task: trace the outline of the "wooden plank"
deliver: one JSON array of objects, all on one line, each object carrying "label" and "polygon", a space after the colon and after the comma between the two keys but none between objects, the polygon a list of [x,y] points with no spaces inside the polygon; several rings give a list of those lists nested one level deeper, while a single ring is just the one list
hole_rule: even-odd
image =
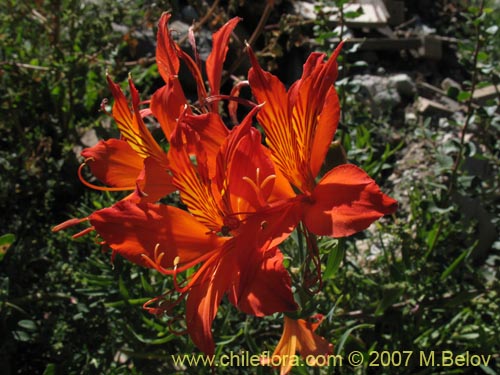
[{"label": "wooden plank", "polygon": [[482,104],[480,105],[485,104],[488,100],[493,99],[499,95],[500,89],[500,85],[494,86],[495,85],[490,85],[485,87],[481,88],[475,90],[473,96],[473,100],[475,103]]},{"label": "wooden plank", "polygon": [[[385,5],[382,0],[359,0],[355,1],[349,2],[344,6],[344,13],[357,11],[361,7],[363,11],[363,14],[355,18],[345,20],[345,25],[349,27],[379,27],[387,25],[390,15]],[[311,3],[304,1],[295,1],[294,6],[296,13],[301,15],[307,19],[316,19],[316,13],[314,9],[318,4]],[[339,9],[336,7],[323,7],[322,10],[325,13],[333,13],[328,19],[334,23],[339,23]]]},{"label": "wooden plank", "polygon": [[427,115],[448,116],[453,115],[454,111],[442,104],[432,100],[423,97],[419,97],[416,102],[417,112]]},{"label": "wooden plank", "polygon": [[[415,49],[419,49],[422,45],[422,38],[416,37],[412,37],[408,38],[350,38],[345,41],[345,43],[347,46],[355,44],[360,44],[359,50],[394,50]],[[334,42],[339,42],[338,40],[334,40]]]},{"label": "wooden plank", "polygon": [[389,19],[389,25],[394,26],[402,24],[405,20],[405,6],[404,1],[388,0],[384,0],[385,5],[390,16]]},{"label": "wooden plank", "polygon": [[[439,38],[432,36],[426,36],[424,37],[392,38],[350,38],[345,41],[346,46],[356,44],[360,45],[358,50],[363,51],[411,50],[418,50],[420,56],[432,59],[438,60],[442,57],[441,42]],[[338,43],[339,39],[332,39],[332,43]]]}]

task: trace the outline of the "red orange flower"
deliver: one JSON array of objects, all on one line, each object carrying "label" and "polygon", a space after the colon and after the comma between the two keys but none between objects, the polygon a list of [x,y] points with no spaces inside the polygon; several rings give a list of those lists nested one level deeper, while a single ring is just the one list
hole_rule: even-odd
[{"label": "red orange flower", "polygon": [[89,166],[93,174],[107,186],[101,187],[87,183],[81,176],[81,180],[87,185],[95,189],[104,190],[132,190],[137,189],[136,194],[143,200],[153,202],[175,190],[171,176],[167,173],[168,167],[167,155],[154,139],[144,123],[143,116],[139,107],[140,101],[138,92],[130,78],[129,85],[132,98],[130,106],[119,86],[108,77],[108,83],[115,100],[112,111],[113,117],[118,126],[122,139],[112,139],[105,141],[101,141],[93,147],[84,149],[81,154],[85,159],[85,164]]},{"label": "red orange flower", "polygon": [[[158,28],[156,57],[158,69],[166,85],[155,93],[152,98],[151,110],[158,119],[165,133],[169,137],[175,126],[175,116],[170,116],[164,111],[171,111],[172,103],[172,92],[178,93],[174,97],[173,112],[179,115],[179,108],[188,105],[178,78],[181,60],[185,63],[195,81],[198,95],[198,110],[202,112],[209,112],[218,113],[218,105],[223,65],[227,54],[230,35],[240,20],[238,17],[233,18],[223,25],[212,37],[212,49],[206,61],[205,68],[208,84],[208,91],[205,85],[195,40],[193,29],[191,27],[188,35],[195,57],[194,61],[173,39],[167,24],[172,15],[166,12],[160,19]],[[212,99],[209,104],[208,97]]]},{"label": "red orange flower", "polygon": [[287,316],[284,317],[284,326],[282,335],[272,355],[272,358],[263,358],[263,364],[280,364],[280,375],[284,375],[288,373],[294,365],[298,365],[294,359],[298,351],[302,358],[306,360],[307,365],[318,365],[318,358],[322,358],[320,364],[324,362],[333,351],[333,345],[324,338],[314,333],[321,322],[323,318],[320,314],[312,317],[309,321],[302,319],[293,319]]},{"label": "red orange flower", "polygon": [[[333,84],[337,76],[337,66],[336,59],[340,51],[340,44],[327,62],[323,62],[324,54],[312,53],[304,66],[302,77],[292,85],[288,92],[276,76],[262,70],[252,50],[248,48],[252,65],[249,74],[249,82],[253,94],[262,108],[256,116],[266,135],[266,142],[270,149],[276,165],[287,178],[301,197],[302,220],[312,233],[337,237],[349,236],[366,228],[374,221],[384,215],[394,212],[397,205],[396,201],[381,192],[377,184],[361,169],[351,164],[341,165],[327,172],[320,181],[315,182],[329,146],[333,138],[339,121],[340,109],[339,101]],[[297,204],[297,200],[288,203]]]},{"label": "red orange flower", "polygon": [[[213,48],[206,62],[206,88],[192,28],[187,35],[195,53],[193,59],[174,42],[168,26],[170,14],[164,14],[160,20],[157,41],[157,66],[165,85],[152,95],[149,109],[141,110],[138,92],[130,79],[131,104],[126,98],[119,86],[107,78],[115,100],[112,112],[122,138],[104,141],[81,152],[93,174],[107,186],[101,188],[84,181],[88,186],[104,190],[136,190],[130,196],[110,207],[95,212],[84,219],[73,219],[54,227],[55,231],[89,220],[91,226],[75,236],[95,230],[112,250],[130,261],[173,277],[174,288],[144,305],[153,313],[169,312],[185,298],[187,331],[195,344],[206,354],[214,354],[212,326],[223,296],[244,313],[260,316],[298,309],[292,294],[291,279],[283,265],[283,256],[278,247],[302,220],[309,248],[317,247],[313,234],[343,237],[361,231],[383,215],[394,212],[397,202],[381,192],[377,184],[360,168],[349,164],[337,166],[319,178],[320,169],[337,128],[340,115],[339,99],[333,85],[337,76],[336,59],[341,47],[324,63],[324,54],[313,53],[306,62],[302,77],[287,90],[278,78],[262,69],[250,48],[251,69],[248,80],[257,103],[240,124],[229,131],[218,113],[220,100],[233,97],[220,94],[222,71],[231,34],[240,18],[232,18],[213,35]],[[304,356],[331,353],[331,344],[314,333],[319,323],[285,317],[283,334],[274,355],[291,357],[297,350]],[[188,101],[178,78],[181,60],[185,63],[196,83],[198,99],[194,106]],[[168,153],[157,143],[145,124],[144,117],[151,114],[156,118],[170,144]],[[160,198],[176,190],[187,210],[159,203]],[[261,143],[262,134],[251,124],[255,115],[264,130],[268,148]],[[285,360],[280,373],[287,373],[293,365]],[[229,106],[230,116],[235,119],[235,107]],[[239,85],[230,94],[238,95]]]},{"label": "red orange flower", "polygon": [[[211,326],[222,298],[226,293],[230,301],[245,313],[261,316],[283,311],[290,311],[296,308],[291,291],[291,279],[282,264],[283,255],[272,243],[256,243],[253,232],[241,230],[240,224],[245,221],[247,216],[264,204],[272,192],[274,179],[272,163],[261,150],[260,133],[250,126],[252,113],[242,123],[231,131],[220,146],[213,165],[209,167],[206,150],[199,134],[186,124],[201,118],[186,114],[180,120],[169,151],[170,167],[174,177],[174,183],[180,191],[181,197],[191,214],[174,207],[126,201],[120,202],[111,208],[98,211],[89,217],[90,223],[113,251],[136,263],[153,268],[166,275],[173,275],[175,284],[178,274],[199,264],[199,268],[188,279],[185,285],[177,285],[176,290],[182,297],[187,296],[186,317],[188,332],[196,345],[207,354],[213,354],[214,348]],[[214,119],[215,114],[208,114],[207,126],[220,126],[219,121]],[[157,312],[167,310],[173,305],[167,305],[161,308],[151,308]],[[210,168],[215,168],[213,181],[208,177]]]}]

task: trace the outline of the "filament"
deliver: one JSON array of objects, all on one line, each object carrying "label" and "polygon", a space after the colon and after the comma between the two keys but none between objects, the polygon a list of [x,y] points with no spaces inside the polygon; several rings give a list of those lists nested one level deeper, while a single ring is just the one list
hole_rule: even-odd
[{"label": "filament", "polygon": [[83,167],[86,166],[88,161],[91,160],[95,160],[92,158],[90,158],[85,160],[85,162],[80,165],[78,169],[78,176],[81,182],[86,186],[95,190],[104,191],[117,191],[134,190],[136,186],[128,187],[111,187],[101,186],[95,185],[85,180],[85,179],[82,174]]}]

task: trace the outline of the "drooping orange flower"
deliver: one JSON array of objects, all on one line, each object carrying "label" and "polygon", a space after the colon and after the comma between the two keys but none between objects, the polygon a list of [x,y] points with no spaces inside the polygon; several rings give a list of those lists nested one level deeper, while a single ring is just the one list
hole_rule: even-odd
[{"label": "drooping orange flower", "polygon": [[287,316],[284,317],[284,326],[282,335],[272,355],[272,358],[263,358],[262,365],[280,365],[280,375],[288,374],[294,365],[298,365],[294,359],[298,351],[308,366],[314,366],[318,364],[324,363],[328,356],[333,353],[333,345],[324,338],[314,333],[324,317],[318,314],[309,320],[299,319],[293,319]]},{"label": "drooping orange flower", "polygon": [[130,78],[129,85],[132,97],[131,106],[119,86],[108,77],[108,83],[115,100],[112,109],[112,115],[120,131],[121,139],[112,139],[105,141],[101,141],[93,147],[84,149],[81,154],[85,159],[85,165],[89,166],[94,176],[107,186],[101,187],[90,184],[81,177],[81,167],[79,171],[81,179],[86,185],[99,190],[137,190],[135,194],[143,200],[153,202],[175,190],[168,169],[168,162],[167,153],[159,146],[146,126],[143,119],[143,114],[139,107],[140,101],[138,92]]},{"label": "drooping orange flower", "polygon": [[301,199],[300,203],[296,199],[285,204],[300,204],[302,210],[301,218],[308,230],[315,234],[336,237],[348,236],[365,229],[375,220],[396,210],[397,202],[381,192],[377,184],[361,169],[351,164],[340,165],[327,172],[317,183],[316,180],[328,149],[336,131],[340,115],[340,106],[337,94],[333,84],[337,77],[337,64],[336,60],[341,48],[340,44],[327,62],[323,62],[324,54],[316,53],[311,54],[304,66],[302,77],[291,86],[288,91],[278,78],[262,69],[249,46],[248,49],[252,65],[249,74],[249,82],[254,96],[262,108],[256,116],[266,135],[266,142],[271,151],[273,159],[278,167],[292,185]]},{"label": "drooping orange flower", "polygon": [[[123,201],[112,207],[95,212],[88,218],[91,224],[111,249],[134,263],[154,268],[164,274],[174,276],[175,290],[182,298],[186,297],[186,319],[188,332],[194,343],[205,353],[213,355],[214,349],[211,327],[223,295],[227,295],[230,301],[243,312],[259,316],[296,309],[291,290],[291,280],[282,263],[283,257],[273,242],[256,242],[255,234],[240,228],[247,216],[263,205],[272,193],[274,180],[272,163],[262,151],[259,132],[250,126],[253,111],[242,123],[231,131],[220,146],[213,165],[208,166],[207,151],[210,147],[203,147],[202,137],[187,124],[201,118],[187,114],[180,118],[178,126],[172,137],[169,155],[173,181],[190,213],[171,206]],[[200,267],[181,285],[177,285],[177,275],[197,265]],[[157,307],[145,306],[155,312],[167,311],[180,300]],[[207,114],[208,127],[220,125],[219,121],[214,119],[215,114]],[[210,168],[215,168],[216,172],[213,179],[208,178]],[[272,217],[268,225],[273,226]]]},{"label": "drooping orange flower", "polygon": [[[195,41],[193,28],[189,29],[188,39],[191,44],[195,58],[195,60],[175,42],[168,27],[168,22],[171,17],[171,13],[164,13],[158,24],[156,59],[159,72],[166,84],[151,97],[151,110],[158,119],[165,133],[169,138],[175,127],[176,119],[185,106],[189,104],[185,98],[178,76],[181,60],[185,63],[195,81],[198,95],[197,109],[201,112],[208,112],[219,113],[218,105],[223,65],[226,58],[230,36],[240,20],[237,16],[231,19],[212,35],[212,49],[205,63],[205,70],[208,83],[208,90],[205,85],[201,67],[202,63],[199,57]],[[177,109],[170,110],[172,115],[165,113],[165,109],[173,107]],[[177,94],[172,96],[172,91]]]},{"label": "drooping orange flower", "polygon": [[[115,121],[120,132],[121,138],[100,141],[94,146],[83,150],[81,154],[85,160],[78,170],[79,179],[87,186],[94,189],[106,191],[134,191],[124,200],[132,200],[136,202],[155,202],[176,190],[171,175],[168,171],[169,165],[167,154],[155,140],[145,124],[143,118],[150,113],[150,109],[140,110],[140,101],[139,94],[130,77],[129,85],[132,98],[130,105],[119,85],[113,82],[108,75],[107,80],[115,101],[112,108],[112,116]],[[66,221],[54,227],[52,231],[57,232],[89,220],[90,216],[83,218],[74,218]],[[82,175],[83,166],[88,166],[95,177],[106,185],[100,186],[87,182]],[[94,230],[92,226],[72,236],[76,238],[82,236]]]}]

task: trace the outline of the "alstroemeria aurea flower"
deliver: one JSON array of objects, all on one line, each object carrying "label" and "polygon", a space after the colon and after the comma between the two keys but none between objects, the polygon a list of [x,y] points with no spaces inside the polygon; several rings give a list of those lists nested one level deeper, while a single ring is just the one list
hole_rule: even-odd
[{"label": "alstroemeria aurea flower", "polygon": [[81,179],[86,185],[98,190],[132,190],[137,189],[136,194],[143,200],[153,202],[175,190],[168,169],[168,161],[167,154],[154,139],[144,122],[143,117],[149,113],[148,109],[141,111],[139,107],[140,103],[139,94],[130,78],[129,85],[132,98],[131,99],[131,106],[118,84],[114,83],[108,76],[108,83],[114,98],[114,103],[112,109],[112,115],[120,131],[121,139],[112,139],[105,141],[101,141],[93,147],[84,149],[81,154],[85,159],[85,164],[89,166],[94,176],[107,185],[102,187],[90,184],[81,177],[81,167],[79,171]]},{"label": "alstroemeria aurea flower", "polygon": [[[252,112],[243,123],[231,131],[220,146],[216,159],[217,174],[213,182],[208,177],[208,168],[206,156],[197,133],[182,124],[190,120],[197,121],[200,117],[186,114],[180,119],[178,128],[173,137],[169,157],[175,185],[179,188],[183,202],[187,205],[190,213],[171,206],[122,201],[112,207],[95,212],[89,218],[91,224],[113,251],[138,264],[154,268],[164,274],[173,276],[179,298],[187,297],[186,318],[188,332],[195,344],[205,353],[213,354],[214,348],[211,327],[223,295],[227,295],[230,302],[243,312],[259,316],[297,309],[291,290],[291,279],[282,263],[283,255],[271,242],[256,244],[254,232],[239,230],[241,222],[270,196],[273,187],[272,162],[257,150],[261,148],[259,131],[250,127]],[[199,265],[198,269],[187,278],[185,284],[179,285],[177,281],[178,274]],[[145,306],[154,312],[167,311],[180,300],[157,307]],[[196,163],[192,163],[192,157],[196,157]],[[217,115],[208,113],[209,118]],[[187,150],[193,150],[191,156]]]},{"label": "alstroemeria aurea flower", "polygon": [[[260,132],[251,126],[251,120],[260,107],[255,107],[241,123],[230,131],[226,128],[219,115],[212,113],[200,115],[183,114],[179,119],[177,129],[171,140],[171,148],[169,155],[175,185],[179,188],[182,199],[192,214],[214,231],[223,233],[237,231],[240,222],[244,221],[247,216],[268,205],[268,202],[293,196],[288,184],[284,178],[277,174],[266,148],[262,145]],[[193,157],[197,162],[192,162]]]},{"label": "alstroemeria aurea flower", "polygon": [[[236,17],[231,19],[212,35],[212,49],[206,61],[205,68],[209,90],[205,86],[204,80],[201,68],[201,64],[196,45],[193,29],[189,29],[188,39],[192,47],[195,59],[185,52],[173,39],[167,24],[172,14],[164,13],[158,24],[156,59],[159,72],[166,84],[154,94],[151,100],[151,110],[159,120],[164,132],[169,137],[175,126],[175,118],[164,115],[164,108],[172,105],[171,92],[175,90],[177,102],[174,107],[179,108],[183,95],[181,86],[178,80],[178,75],[180,67],[180,60],[184,61],[195,81],[198,94],[198,109],[202,112],[209,112],[218,113],[218,105],[223,65],[227,54],[230,36],[240,19]],[[184,105],[188,104],[184,98]]]},{"label": "alstroemeria aurea flower", "polygon": [[[318,364],[327,363],[328,355],[333,354],[333,345],[324,338],[314,333],[323,319],[322,315],[318,315],[311,317],[311,321],[300,319],[295,320],[285,315],[283,332],[281,338],[276,347],[271,358],[263,358],[262,363],[264,365],[280,363],[280,375],[284,375],[288,373],[294,365],[299,365],[298,361],[294,361],[297,350],[302,358],[306,360],[308,366],[314,366]],[[321,362],[315,361],[319,357]]]},{"label": "alstroemeria aurea flower", "polygon": [[[374,221],[383,216],[395,212],[397,202],[381,192],[378,186],[362,169],[350,164],[341,165],[329,171],[316,183],[316,179],[336,131],[340,114],[339,100],[333,84],[337,77],[337,64],[336,60],[341,48],[340,44],[328,60],[323,62],[324,54],[312,53],[304,65],[302,77],[287,90],[277,77],[263,70],[260,66],[250,47],[248,47],[252,66],[249,72],[249,82],[254,96],[262,108],[256,116],[266,135],[266,142],[277,166],[295,188],[301,200],[302,219],[308,230],[315,234],[336,237],[348,236],[365,229]],[[289,204],[298,204],[296,199]]]}]

